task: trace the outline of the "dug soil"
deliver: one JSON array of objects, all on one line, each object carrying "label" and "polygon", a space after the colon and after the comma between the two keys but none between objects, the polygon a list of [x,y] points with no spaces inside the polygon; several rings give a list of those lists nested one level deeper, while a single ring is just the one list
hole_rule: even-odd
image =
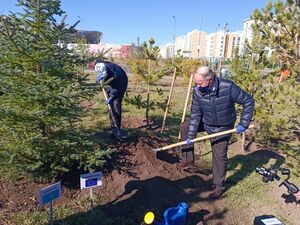
[{"label": "dug soil", "polygon": [[[178,160],[177,150],[163,151],[156,154],[152,150],[170,143],[168,140],[162,137],[141,135],[131,135],[127,140],[115,141],[108,143],[108,147],[113,147],[118,150],[103,172],[103,177],[102,186],[93,190],[101,196],[101,205],[96,207],[101,207],[107,216],[112,217],[120,217],[129,218],[134,221],[133,224],[141,224],[143,217],[147,211],[153,211],[158,221],[162,220],[162,214],[167,208],[176,206],[181,202],[186,202],[189,206],[188,225],[205,224],[211,225],[222,224],[240,224],[234,213],[227,213],[228,208],[226,207],[224,199],[213,200],[208,197],[210,191],[212,176],[210,169],[204,167],[196,173],[189,173],[178,169],[175,165]],[[11,213],[24,212],[40,210],[38,196],[38,190],[47,185],[45,184],[38,184],[25,179],[21,179],[15,182],[10,182],[6,180],[0,180],[0,206],[1,224],[9,224]],[[88,196],[88,191],[80,191],[79,186],[79,178],[77,177],[75,183],[71,184],[66,183],[63,187],[63,197],[54,204],[65,204],[70,203],[80,196]],[[129,117],[123,122],[125,129],[141,129],[145,122],[140,118]]]}]

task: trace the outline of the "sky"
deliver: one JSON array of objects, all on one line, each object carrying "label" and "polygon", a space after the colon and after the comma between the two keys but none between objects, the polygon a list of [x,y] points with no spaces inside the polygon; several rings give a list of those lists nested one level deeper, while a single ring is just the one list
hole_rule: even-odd
[{"label": "sky", "polygon": [[[243,20],[249,18],[255,8],[261,9],[265,7],[267,0],[61,0],[61,8],[68,14],[67,23],[73,25],[78,19],[81,22],[75,27],[79,30],[92,30],[101,31],[103,34],[102,43],[126,44],[137,43],[138,36],[141,43],[153,37],[157,45],[162,45],[174,41],[174,36],[181,36],[195,29],[202,30],[209,33],[216,31],[217,27],[222,28],[227,21],[229,30],[232,31],[242,30],[242,26]],[[17,0],[0,0],[0,14],[9,14],[9,12],[17,12],[21,11],[20,7],[16,7]]]}]

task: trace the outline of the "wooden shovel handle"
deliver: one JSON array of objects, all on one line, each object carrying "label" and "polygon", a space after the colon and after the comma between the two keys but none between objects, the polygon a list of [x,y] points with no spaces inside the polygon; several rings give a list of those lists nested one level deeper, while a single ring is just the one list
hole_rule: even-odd
[{"label": "wooden shovel handle", "polygon": [[[109,112],[115,127],[118,129],[116,119],[115,118],[111,107],[110,104],[107,104]],[[107,102],[108,98],[107,94],[104,88],[102,88],[102,89],[104,96],[104,97]]]},{"label": "wooden shovel handle", "polygon": [[[204,140],[216,137],[227,134],[235,133],[236,132],[236,128],[235,128],[233,129],[232,129],[216,133],[200,137],[196,138],[191,140],[193,143]],[[184,145],[186,145],[186,141],[182,141],[180,142],[165,146],[164,147],[153,150],[155,152],[156,152],[169,149],[172,148]],[[249,129],[254,128],[254,125],[251,125],[247,128]]]}]

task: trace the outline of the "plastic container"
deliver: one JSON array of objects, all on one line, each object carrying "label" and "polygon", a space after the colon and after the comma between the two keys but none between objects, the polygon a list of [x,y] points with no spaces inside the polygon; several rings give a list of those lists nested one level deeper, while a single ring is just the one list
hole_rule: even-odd
[{"label": "plastic container", "polygon": [[156,222],[155,224],[158,225],[185,225],[187,220],[188,210],[188,204],[184,202],[180,202],[177,207],[173,207],[166,210],[163,215],[164,217],[164,221],[161,223]]}]

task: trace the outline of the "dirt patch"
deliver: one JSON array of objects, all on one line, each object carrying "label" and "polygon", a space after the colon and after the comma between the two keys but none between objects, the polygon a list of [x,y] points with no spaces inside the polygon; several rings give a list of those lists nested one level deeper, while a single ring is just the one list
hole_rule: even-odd
[{"label": "dirt patch", "polygon": [[162,214],[167,208],[175,206],[180,202],[188,202],[190,206],[190,220],[194,222],[190,224],[195,224],[201,221],[205,215],[214,208],[215,203],[208,203],[207,200],[208,191],[210,186],[210,176],[206,176],[201,174],[191,174],[180,170],[173,164],[178,161],[177,153],[174,151],[154,153],[152,150],[162,145],[163,141],[156,137],[143,137],[138,139],[137,143],[125,149],[123,157],[120,161],[122,168],[114,169],[109,176],[104,177],[104,185],[98,190],[104,199],[103,209],[110,215],[117,216],[123,216],[130,215],[130,217],[136,218],[136,222],[141,221],[146,211],[153,211],[160,218]]},{"label": "dirt patch", "polygon": [[[164,151],[155,154],[152,150],[170,143],[162,137],[140,136],[131,135],[127,140],[113,141],[107,145],[118,149],[104,170],[103,185],[93,191],[101,196],[101,209],[113,218],[118,217],[125,217],[134,219],[133,224],[140,224],[143,219],[144,214],[148,211],[153,211],[159,221],[162,219],[162,214],[167,208],[177,206],[179,202],[187,202],[189,206],[189,218],[188,225],[203,224],[209,225],[224,224],[238,224],[239,220],[236,217],[235,213],[230,212],[223,198],[213,201],[208,197],[212,176],[205,167],[197,173],[187,173],[177,168],[174,163],[178,162],[178,158],[176,150]],[[38,196],[39,190],[49,184],[38,184],[26,179],[21,179],[15,183],[0,179],[0,215],[4,218],[4,222],[0,224],[4,224],[8,223],[11,213],[24,211],[24,212],[40,210]],[[89,191],[79,191],[79,173],[73,179],[75,184],[63,186],[63,197],[55,205],[67,205],[79,197],[87,196]],[[145,127],[145,122],[143,118],[127,117],[123,123],[123,127],[129,129]],[[230,146],[238,151],[239,147],[237,142]]]}]

